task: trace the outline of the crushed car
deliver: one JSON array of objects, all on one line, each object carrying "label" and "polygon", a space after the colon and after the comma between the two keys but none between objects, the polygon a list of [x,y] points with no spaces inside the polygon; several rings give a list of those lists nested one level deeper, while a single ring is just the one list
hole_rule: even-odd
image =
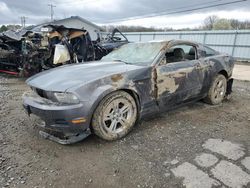
[{"label": "crushed car", "polygon": [[27,113],[36,115],[44,122],[42,127],[41,134],[47,138],[63,144],[73,143],[83,139],[93,132],[100,137],[106,140],[116,140],[121,138],[128,134],[138,120],[151,115],[178,107],[188,103],[202,99],[208,103],[214,105],[220,104],[226,96],[230,95],[232,89],[233,79],[231,78],[234,65],[234,58],[226,54],[222,54],[208,47],[198,43],[180,40],[172,40],[170,41],[155,41],[143,43],[132,43],[126,44],[106,55],[99,61],[64,66],[40,73],[28,79],[26,83],[30,86],[31,90],[23,95],[23,106]]},{"label": "crushed car", "polygon": [[95,60],[100,60],[101,58],[109,53],[115,49],[116,49],[125,44],[129,43],[128,39],[127,38],[119,29],[115,28],[111,33],[109,33],[104,37],[100,37],[100,34],[98,34],[98,38],[97,40],[93,42],[95,47]]},{"label": "crushed car", "polygon": [[20,74],[26,76],[32,75],[36,73],[41,71],[41,66],[39,65],[45,61],[50,55],[48,49],[41,45],[42,36],[38,33],[34,33],[30,31],[24,29],[18,32],[11,31],[7,31],[3,33],[1,33],[0,38],[0,72],[4,72],[17,75]]},{"label": "crushed car", "polygon": [[55,65],[59,63],[64,63],[68,64],[82,62],[91,61],[95,59],[94,54],[95,56],[94,48],[89,34],[86,30],[82,29],[69,28],[62,26],[64,25],[57,26],[59,25],[48,25],[47,28],[49,28],[49,31],[47,35],[49,39],[49,43],[50,47],[54,50],[56,50],[57,45],[63,45],[68,52],[69,53],[69,57],[66,62],[57,61],[53,61],[54,66]]},{"label": "crushed car", "polygon": [[[23,76],[29,76],[35,74],[44,70],[47,70],[59,66],[63,64],[72,63],[76,63],[84,61],[89,61],[94,60],[94,48],[91,40],[87,31],[78,29],[70,28],[66,28],[63,26],[58,26],[48,25],[50,29],[48,33],[43,32],[39,33],[35,33],[32,31],[21,30],[20,32],[16,32],[10,31],[3,33],[0,37],[1,41],[0,46],[0,69],[4,72],[8,72],[12,71],[13,74],[24,73]],[[55,59],[55,54],[56,50],[60,49],[64,46],[64,53],[68,53],[68,56],[62,60]]]},{"label": "crushed car", "polygon": [[[117,28],[110,34],[103,38],[99,37],[97,41],[92,41],[88,32],[84,29],[68,28],[62,25],[48,25],[43,27],[41,32],[28,31],[24,29],[18,32],[8,31],[0,35],[0,72],[3,72],[17,75],[18,74],[27,77],[42,71],[57,67],[65,64],[69,64],[99,60],[113,50],[129,42],[127,39]],[[63,51],[64,56],[57,56]]]},{"label": "crushed car", "polygon": [[99,60],[106,55],[115,49],[125,44],[129,43],[128,39],[117,29],[113,29],[112,33],[108,33],[103,39],[98,33],[98,38],[96,41],[92,41],[90,36],[87,30],[82,29],[68,28],[62,25],[58,26],[59,25],[49,25],[44,27],[48,28],[48,35],[51,46],[55,46],[55,52],[59,48],[65,48],[64,53],[69,54],[69,56],[66,60],[56,61],[54,56],[53,65],[60,63],[67,64],[92,61],[95,60]]}]

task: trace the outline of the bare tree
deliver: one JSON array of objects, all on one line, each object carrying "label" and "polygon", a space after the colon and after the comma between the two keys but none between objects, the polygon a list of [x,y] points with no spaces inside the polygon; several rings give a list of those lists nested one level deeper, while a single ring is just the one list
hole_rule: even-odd
[{"label": "bare tree", "polygon": [[235,19],[231,19],[229,20],[231,25],[233,29],[240,29],[240,24],[241,22],[239,20]]},{"label": "bare tree", "polygon": [[239,25],[239,29],[250,29],[250,21],[243,21],[245,22],[240,22]]},{"label": "bare tree", "polygon": [[204,23],[203,29],[210,30],[212,30],[215,23],[219,18],[218,16],[214,15],[210,16],[209,16],[205,18]]}]

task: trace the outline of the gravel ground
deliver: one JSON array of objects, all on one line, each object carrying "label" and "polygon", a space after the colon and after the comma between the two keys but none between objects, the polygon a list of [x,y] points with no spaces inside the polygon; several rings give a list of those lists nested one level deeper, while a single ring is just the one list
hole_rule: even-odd
[{"label": "gravel ground", "polygon": [[[249,156],[250,146],[250,82],[234,81],[234,91],[232,99],[218,106],[211,106],[200,102],[180,108],[180,109],[159,115],[151,119],[140,122],[126,138],[113,142],[106,142],[93,135],[79,143],[67,147],[44,139],[39,136],[35,117],[30,118],[23,112],[21,96],[23,92],[29,89],[25,84],[24,80],[0,75],[0,187],[183,187],[188,186],[185,178],[192,178],[183,173],[182,167],[189,167],[197,171],[197,177],[206,177],[213,186],[230,186],[229,182],[224,182],[225,177],[218,174],[223,166],[235,164],[232,169],[238,168],[237,164],[244,172],[242,178],[247,183],[250,174],[249,170],[241,165],[239,161],[232,161],[224,156],[212,156],[208,154],[200,154],[208,151],[203,145],[207,140],[220,139],[240,144],[243,148],[244,156]],[[212,172],[204,167],[197,169],[194,160],[198,161],[207,160],[207,164],[216,163],[212,161],[224,160]],[[216,181],[208,178],[207,174],[211,177],[215,174]],[[243,162],[250,161],[247,157]],[[210,153],[215,154],[212,148]],[[206,172],[205,176],[201,170]],[[250,187],[249,182],[246,186]]]}]

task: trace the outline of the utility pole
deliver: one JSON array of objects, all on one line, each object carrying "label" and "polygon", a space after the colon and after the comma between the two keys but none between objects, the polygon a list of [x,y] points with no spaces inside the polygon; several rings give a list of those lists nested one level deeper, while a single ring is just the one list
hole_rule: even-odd
[{"label": "utility pole", "polygon": [[51,14],[51,21],[53,21],[54,11],[54,7],[57,7],[51,3],[52,4],[48,4],[49,8],[50,6]]},{"label": "utility pole", "polygon": [[21,25],[23,28],[23,17],[22,16],[20,17],[21,21]]},{"label": "utility pole", "polygon": [[21,26],[24,28],[26,24],[26,21],[27,17],[23,16],[20,17],[21,21]]}]

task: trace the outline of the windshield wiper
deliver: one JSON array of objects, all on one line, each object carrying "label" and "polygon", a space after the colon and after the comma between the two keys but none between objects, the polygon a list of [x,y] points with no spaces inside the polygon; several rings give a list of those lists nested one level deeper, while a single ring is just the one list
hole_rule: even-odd
[{"label": "windshield wiper", "polygon": [[122,62],[126,64],[131,64],[133,63],[129,63],[122,60],[116,59],[112,60],[118,62]]}]

